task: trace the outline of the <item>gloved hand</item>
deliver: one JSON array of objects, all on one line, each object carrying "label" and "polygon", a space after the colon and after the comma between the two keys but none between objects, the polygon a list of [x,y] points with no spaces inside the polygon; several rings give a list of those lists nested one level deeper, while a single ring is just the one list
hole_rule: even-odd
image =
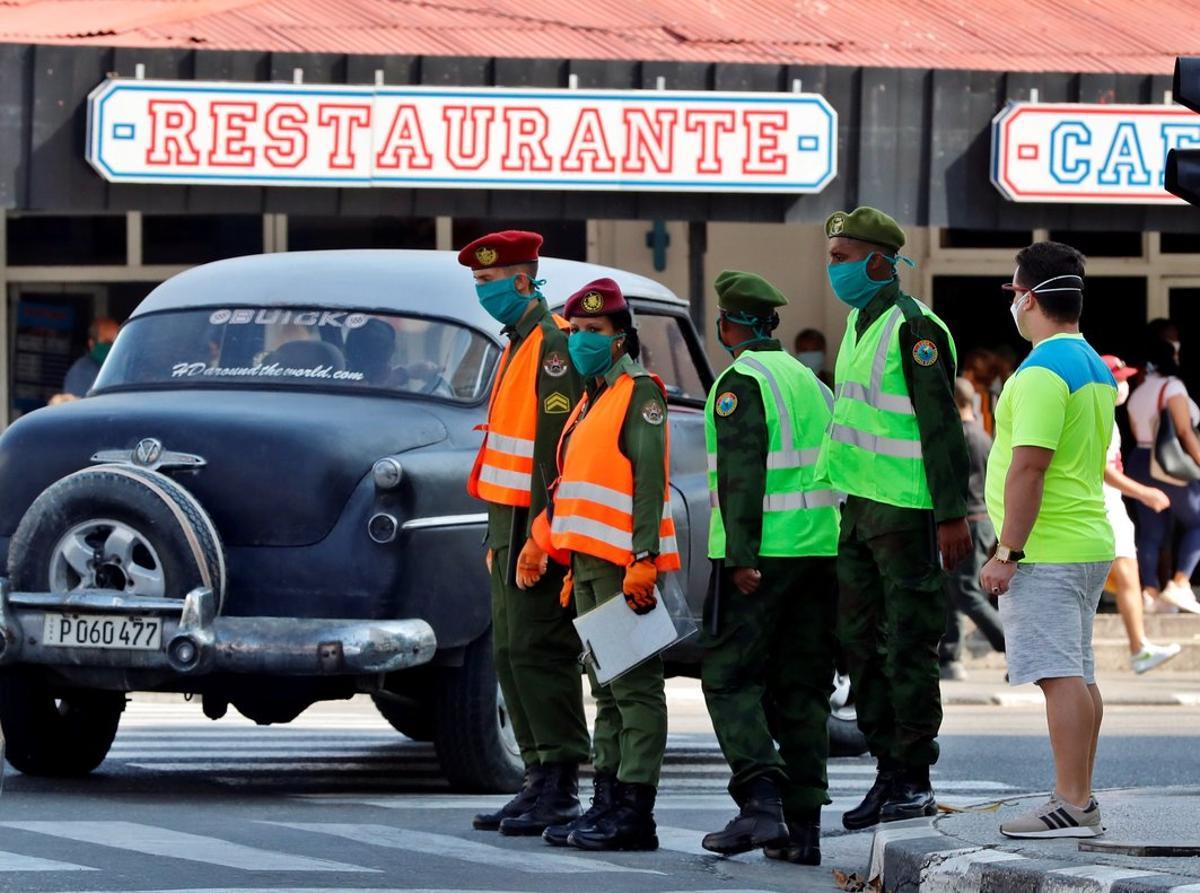
[{"label": "gloved hand", "polygon": [[624,576],[623,589],[628,606],[637,614],[645,614],[653,610],[657,603],[654,593],[654,588],[657,578],[657,569],[653,559],[646,558],[629,565]]},{"label": "gloved hand", "polygon": [[573,571],[568,570],[564,578],[559,597],[560,606],[565,609],[569,607],[573,592]]},{"label": "gloved hand", "polygon": [[516,572],[516,581],[518,588],[524,590],[532,587],[540,580],[547,570],[548,556],[531,537],[526,542],[518,557]]},{"label": "gloved hand", "polygon": [[492,548],[487,548],[485,555],[485,562],[487,570],[490,576],[492,571],[493,557],[494,554]]}]

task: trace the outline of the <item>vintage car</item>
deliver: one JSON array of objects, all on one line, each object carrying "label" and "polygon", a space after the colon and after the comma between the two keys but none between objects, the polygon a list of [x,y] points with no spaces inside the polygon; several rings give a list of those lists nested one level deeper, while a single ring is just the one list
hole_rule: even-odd
[{"label": "vintage car", "polygon": [[[0,552],[8,574],[0,583],[0,719],[11,765],[31,775],[85,774],[101,764],[115,736],[127,691],[196,693],[208,718],[221,718],[230,706],[259,724],[287,723],[316,701],[370,693],[383,716],[404,735],[434,742],[443,770],[458,790],[510,790],[523,771],[491,663],[488,587],[481,544],[486,513],[464,490],[502,345],[497,325],[478,305],[470,276],[450,252],[390,250],[291,253],[237,258],[190,269],[153,290],[125,324],[88,398],[22,416],[0,436]],[[599,275],[616,278],[636,309],[645,362],[666,381],[671,407],[673,504],[690,607],[698,618],[710,568],[704,554],[708,520],[702,405],[713,378],[684,302],[650,279],[589,264],[544,258],[540,270],[551,295],[565,296]],[[835,694],[834,744],[861,750],[844,684]],[[695,675],[700,655],[693,639],[668,654],[670,671]]]}]

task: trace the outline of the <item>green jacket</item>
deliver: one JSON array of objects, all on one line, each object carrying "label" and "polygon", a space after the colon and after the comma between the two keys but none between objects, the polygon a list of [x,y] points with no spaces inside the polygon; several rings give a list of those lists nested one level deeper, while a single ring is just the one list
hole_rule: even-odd
[{"label": "green jacket", "polygon": [[[555,475],[557,445],[566,421],[582,394],[582,383],[570,360],[567,348],[567,334],[558,328],[544,298],[539,298],[539,304],[514,326],[504,328],[514,353],[536,328],[541,327],[543,335],[537,383],[538,417],[534,447],[531,504],[527,513],[522,509],[524,528],[522,542],[529,537],[533,519],[545,509],[548,499],[548,475]],[[494,550],[508,547],[512,530],[514,507],[489,503],[487,545]]]}]

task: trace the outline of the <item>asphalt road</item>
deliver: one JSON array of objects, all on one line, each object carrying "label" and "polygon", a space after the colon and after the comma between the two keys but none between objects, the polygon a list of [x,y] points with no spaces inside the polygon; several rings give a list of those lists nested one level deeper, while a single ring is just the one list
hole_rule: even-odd
[{"label": "asphalt road", "polygon": [[[368,700],[322,705],[286,727],[258,728],[235,716],[213,724],[203,718],[196,703],[134,700],[109,759],[93,777],[72,783],[29,778],[9,770],[0,801],[0,891],[144,891],[373,890],[604,891],[781,891],[834,889],[832,868],[864,873],[870,853],[871,833],[844,834],[838,817],[869,787],[874,769],[868,760],[838,759],[830,765],[832,805],[826,812],[825,866],[812,869],[771,863],[754,853],[731,859],[713,857],[698,846],[703,832],[722,826],[734,812],[724,789],[727,776],[694,683],[671,682],[672,736],[657,813],[663,847],[658,853],[601,855],[550,849],[536,839],[511,839],[470,829],[471,814],[504,798],[463,797],[446,792],[430,747],[403,739],[378,718]],[[1035,707],[948,707],[935,783],[942,802],[964,806],[1046,789],[1051,769],[1041,710]],[[1111,708],[1099,761],[1099,787],[1163,785],[1186,781],[1200,709],[1181,707]]]}]

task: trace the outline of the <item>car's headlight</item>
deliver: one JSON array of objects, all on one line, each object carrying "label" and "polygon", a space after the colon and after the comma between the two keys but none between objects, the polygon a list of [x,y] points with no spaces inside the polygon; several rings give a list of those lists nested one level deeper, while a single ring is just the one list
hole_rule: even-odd
[{"label": "car's headlight", "polygon": [[403,475],[403,470],[399,461],[391,457],[384,457],[375,463],[372,470],[374,482],[377,488],[381,490],[392,490],[400,485]]}]

